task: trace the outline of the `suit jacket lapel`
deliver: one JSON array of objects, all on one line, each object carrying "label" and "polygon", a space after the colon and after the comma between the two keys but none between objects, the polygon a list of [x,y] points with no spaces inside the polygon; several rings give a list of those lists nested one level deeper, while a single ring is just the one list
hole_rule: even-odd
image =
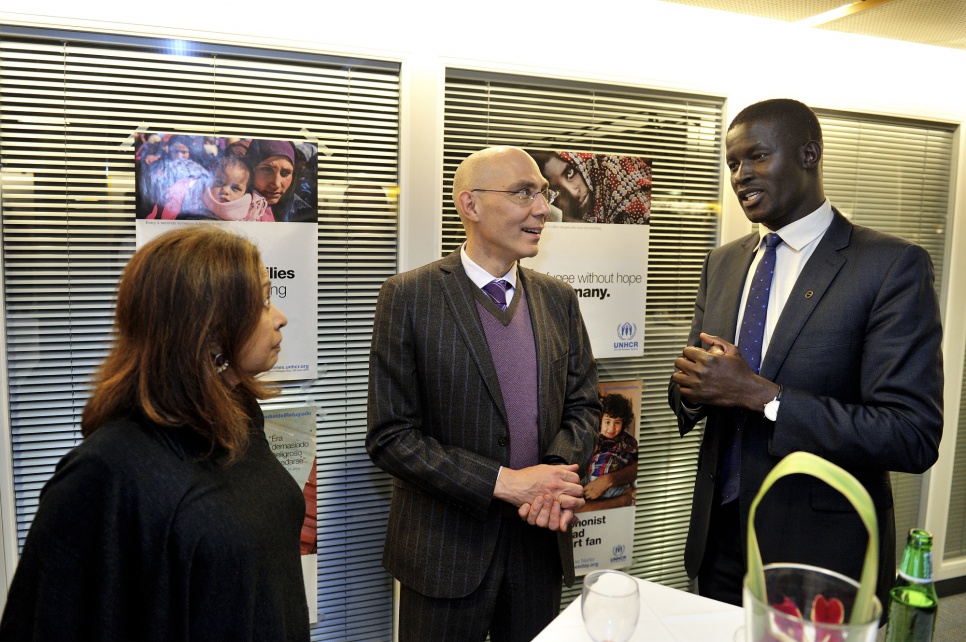
[{"label": "suit jacket lapel", "polygon": [[498,378],[477,308],[474,290],[475,286],[463,269],[458,249],[445,258],[440,264],[440,277],[439,281],[443,296],[472,359],[476,365],[489,393],[505,422],[508,421]]},{"label": "suit jacket lapel", "polygon": [[790,350],[808,319],[826,293],[832,282],[846,261],[839,251],[849,245],[853,225],[836,210],[833,220],[812,256],[808,260],[791,291],[772,335],[760,372],[763,377],[774,380]]},{"label": "suit jacket lapel", "polygon": [[[548,299],[553,295],[552,291],[545,289],[537,279],[527,279],[525,268],[519,267],[518,272],[519,283],[526,295],[536,350],[538,395],[542,399],[546,399],[548,395],[558,395],[562,392],[549,387],[552,355],[546,354],[550,341],[549,332],[557,330],[548,315],[552,302]],[[574,586],[575,578],[573,543],[571,529],[566,532],[557,532],[557,540],[561,563],[564,584],[568,587]],[[549,425],[547,414],[543,410],[546,404],[540,404],[538,428],[541,454],[546,452],[558,427]]]},{"label": "suit jacket lapel", "polygon": [[738,337],[737,319],[743,291],[749,267],[753,259],[755,249],[760,242],[760,238],[757,233],[753,233],[739,242],[740,254],[727,261],[726,269],[721,283],[713,286],[718,291],[712,294],[723,303],[708,308],[723,311],[723,316],[713,319],[713,327],[720,328],[719,336],[732,343],[737,343]]},{"label": "suit jacket lapel", "polygon": [[[549,342],[548,333],[552,328],[551,322],[546,319],[547,310],[550,309],[547,299],[548,294],[536,279],[527,279],[523,269],[518,267],[518,278],[526,295],[535,345],[537,369],[537,389],[541,399],[545,398],[549,394],[558,394],[554,391],[548,390],[548,383],[550,379],[551,355],[545,354]],[[539,428],[540,452],[544,453],[549,445],[551,435],[556,433],[556,426],[552,427],[547,425],[547,418],[542,410],[543,403],[539,415]]]}]

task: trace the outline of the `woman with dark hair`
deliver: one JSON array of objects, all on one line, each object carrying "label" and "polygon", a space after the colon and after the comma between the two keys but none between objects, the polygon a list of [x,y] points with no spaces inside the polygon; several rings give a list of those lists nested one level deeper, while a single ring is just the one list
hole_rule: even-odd
[{"label": "woman with dark hair", "polygon": [[542,151],[527,151],[537,163],[543,176],[547,179],[552,189],[559,192],[555,204],[563,213],[563,222],[582,222],[640,224],[649,223],[651,192],[651,167],[647,160],[638,157],[563,151],[554,152]]},{"label": "woman with dark hair", "polygon": [[271,208],[275,220],[281,222],[317,222],[317,212],[314,206],[303,199],[298,193],[298,179],[301,175],[304,161],[302,155],[291,142],[279,140],[253,140],[249,145],[246,157],[251,160],[251,165],[254,170],[254,186],[258,193],[265,198]]},{"label": "woman with dark hair", "polygon": [[273,394],[256,376],[276,364],[286,317],[272,305],[267,271],[252,243],[215,226],[193,224],[159,236],[137,251],[121,275],[117,298],[114,345],[95,377],[95,386],[81,419],[83,442],[66,455],[45,487],[10,590],[0,630],[1,639],[221,639],[308,639],[308,616],[298,547],[305,508],[301,489],[272,453],[263,430],[264,420],[257,401]]}]

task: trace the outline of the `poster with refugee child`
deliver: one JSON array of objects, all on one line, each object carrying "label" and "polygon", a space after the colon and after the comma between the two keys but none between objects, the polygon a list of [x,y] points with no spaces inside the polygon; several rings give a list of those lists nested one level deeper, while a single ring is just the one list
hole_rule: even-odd
[{"label": "poster with refugee child", "polygon": [[135,140],[136,236],[138,247],[175,226],[202,224],[223,225],[257,245],[271,281],[271,300],[288,318],[278,362],[264,377],[270,380],[314,379],[317,375],[317,334],[318,172],[317,145],[299,141],[210,136],[157,132],[140,132]]},{"label": "poster with refugee child", "polygon": [[622,568],[632,565],[638,462],[638,447],[642,386],[641,380],[599,383],[598,392],[602,407],[602,415],[593,453],[587,465],[580,471],[586,504],[577,514],[577,522],[573,529],[575,569],[581,574],[604,568]]},{"label": "poster with refugee child", "polygon": [[526,266],[551,275],[573,286],[577,294],[596,358],[643,356],[643,333],[646,302],[647,263],[650,222],[652,177],[650,160],[639,157],[566,150],[527,150],[556,196],[550,204],[537,256],[523,261]]}]

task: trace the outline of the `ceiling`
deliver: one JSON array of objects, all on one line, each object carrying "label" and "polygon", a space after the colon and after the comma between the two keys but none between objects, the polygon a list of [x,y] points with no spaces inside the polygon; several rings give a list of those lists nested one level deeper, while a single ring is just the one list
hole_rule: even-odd
[{"label": "ceiling", "polygon": [[[898,40],[922,44],[966,50],[966,0],[862,0],[850,3],[852,13],[813,27],[833,31]],[[797,22],[849,4],[851,0],[801,0],[785,1],[763,0],[663,0],[674,3],[791,22]]]}]

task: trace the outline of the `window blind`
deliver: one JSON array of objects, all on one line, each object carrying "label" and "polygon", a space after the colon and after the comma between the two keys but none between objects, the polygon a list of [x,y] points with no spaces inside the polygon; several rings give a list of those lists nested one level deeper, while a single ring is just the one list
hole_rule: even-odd
[{"label": "window blind", "polygon": [[[640,424],[636,525],[632,575],[680,588],[689,586],[682,560],[689,518],[700,430],[684,439],[679,436],[675,418],[667,406],[666,391],[674,360],[686,343],[704,256],[717,244],[720,179],[722,100],[713,98],[580,83],[545,81],[540,79],[451,69],[447,71],[444,106],[443,255],[457,249],[465,238],[451,195],[453,175],[460,161],[472,152],[493,145],[513,145],[529,149],[570,150],[644,157],[652,160],[653,174],[644,357],[598,360],[601,381],[644,379]],[[569,602],[579,591],[565,590],[564,603]]]},{"label": "window blind", "polygon": [[[949,189],[954,129],[948,125],[821,110],[815,110],[823,127],[824,147],[824,184],[829,201],[853,222],[899,236],[922,246],[930,253],[935,269],[937,291],[942,302],[945,288],[945,267],[947,263],[947,230],[949,226]],[[923,475],[891,473],[896,519],[897,552],[903,550],[909,529],[924,526]],[[963,522],[963,502],[956,503],[951,497],[950,514],[957,513]],[[965,456],[956,460],[959,467],[966,465]]]},{"label": "window blind", "polygon": [[834,205],[854,222],[899,236],[922,246],[929,252],[935,266],[937,291],[941,293],[946,262],[946,233],[949,217],[949,188],[954,128],[941,124],[882,119],[870,116],[815,110],[822,125],[825,145],[824,158],[824,181],[827,196]]},{"label": "window blind", "polygon": [[117,278],[135,248],[133,133],[138,130],[313,141],[319,143],[318,380],[283,383],[283,394],[268,405],[305,402],[317,404],[319,623],[312,628],[313,640],[391,639],[392,585],[380,562],[390,487],[388,477],[376,474],[364,450],[368,349],[378,288],[396,269],[399,68],[397,64],[200,43],[4,28],[0,29],[0,137],[4,302],[6,310],[9,403],[18,534],[22,544],[37,504],[39,492],[63,454],[80,441],[79,419],[89,391],[89,376],[107,353]]}]

